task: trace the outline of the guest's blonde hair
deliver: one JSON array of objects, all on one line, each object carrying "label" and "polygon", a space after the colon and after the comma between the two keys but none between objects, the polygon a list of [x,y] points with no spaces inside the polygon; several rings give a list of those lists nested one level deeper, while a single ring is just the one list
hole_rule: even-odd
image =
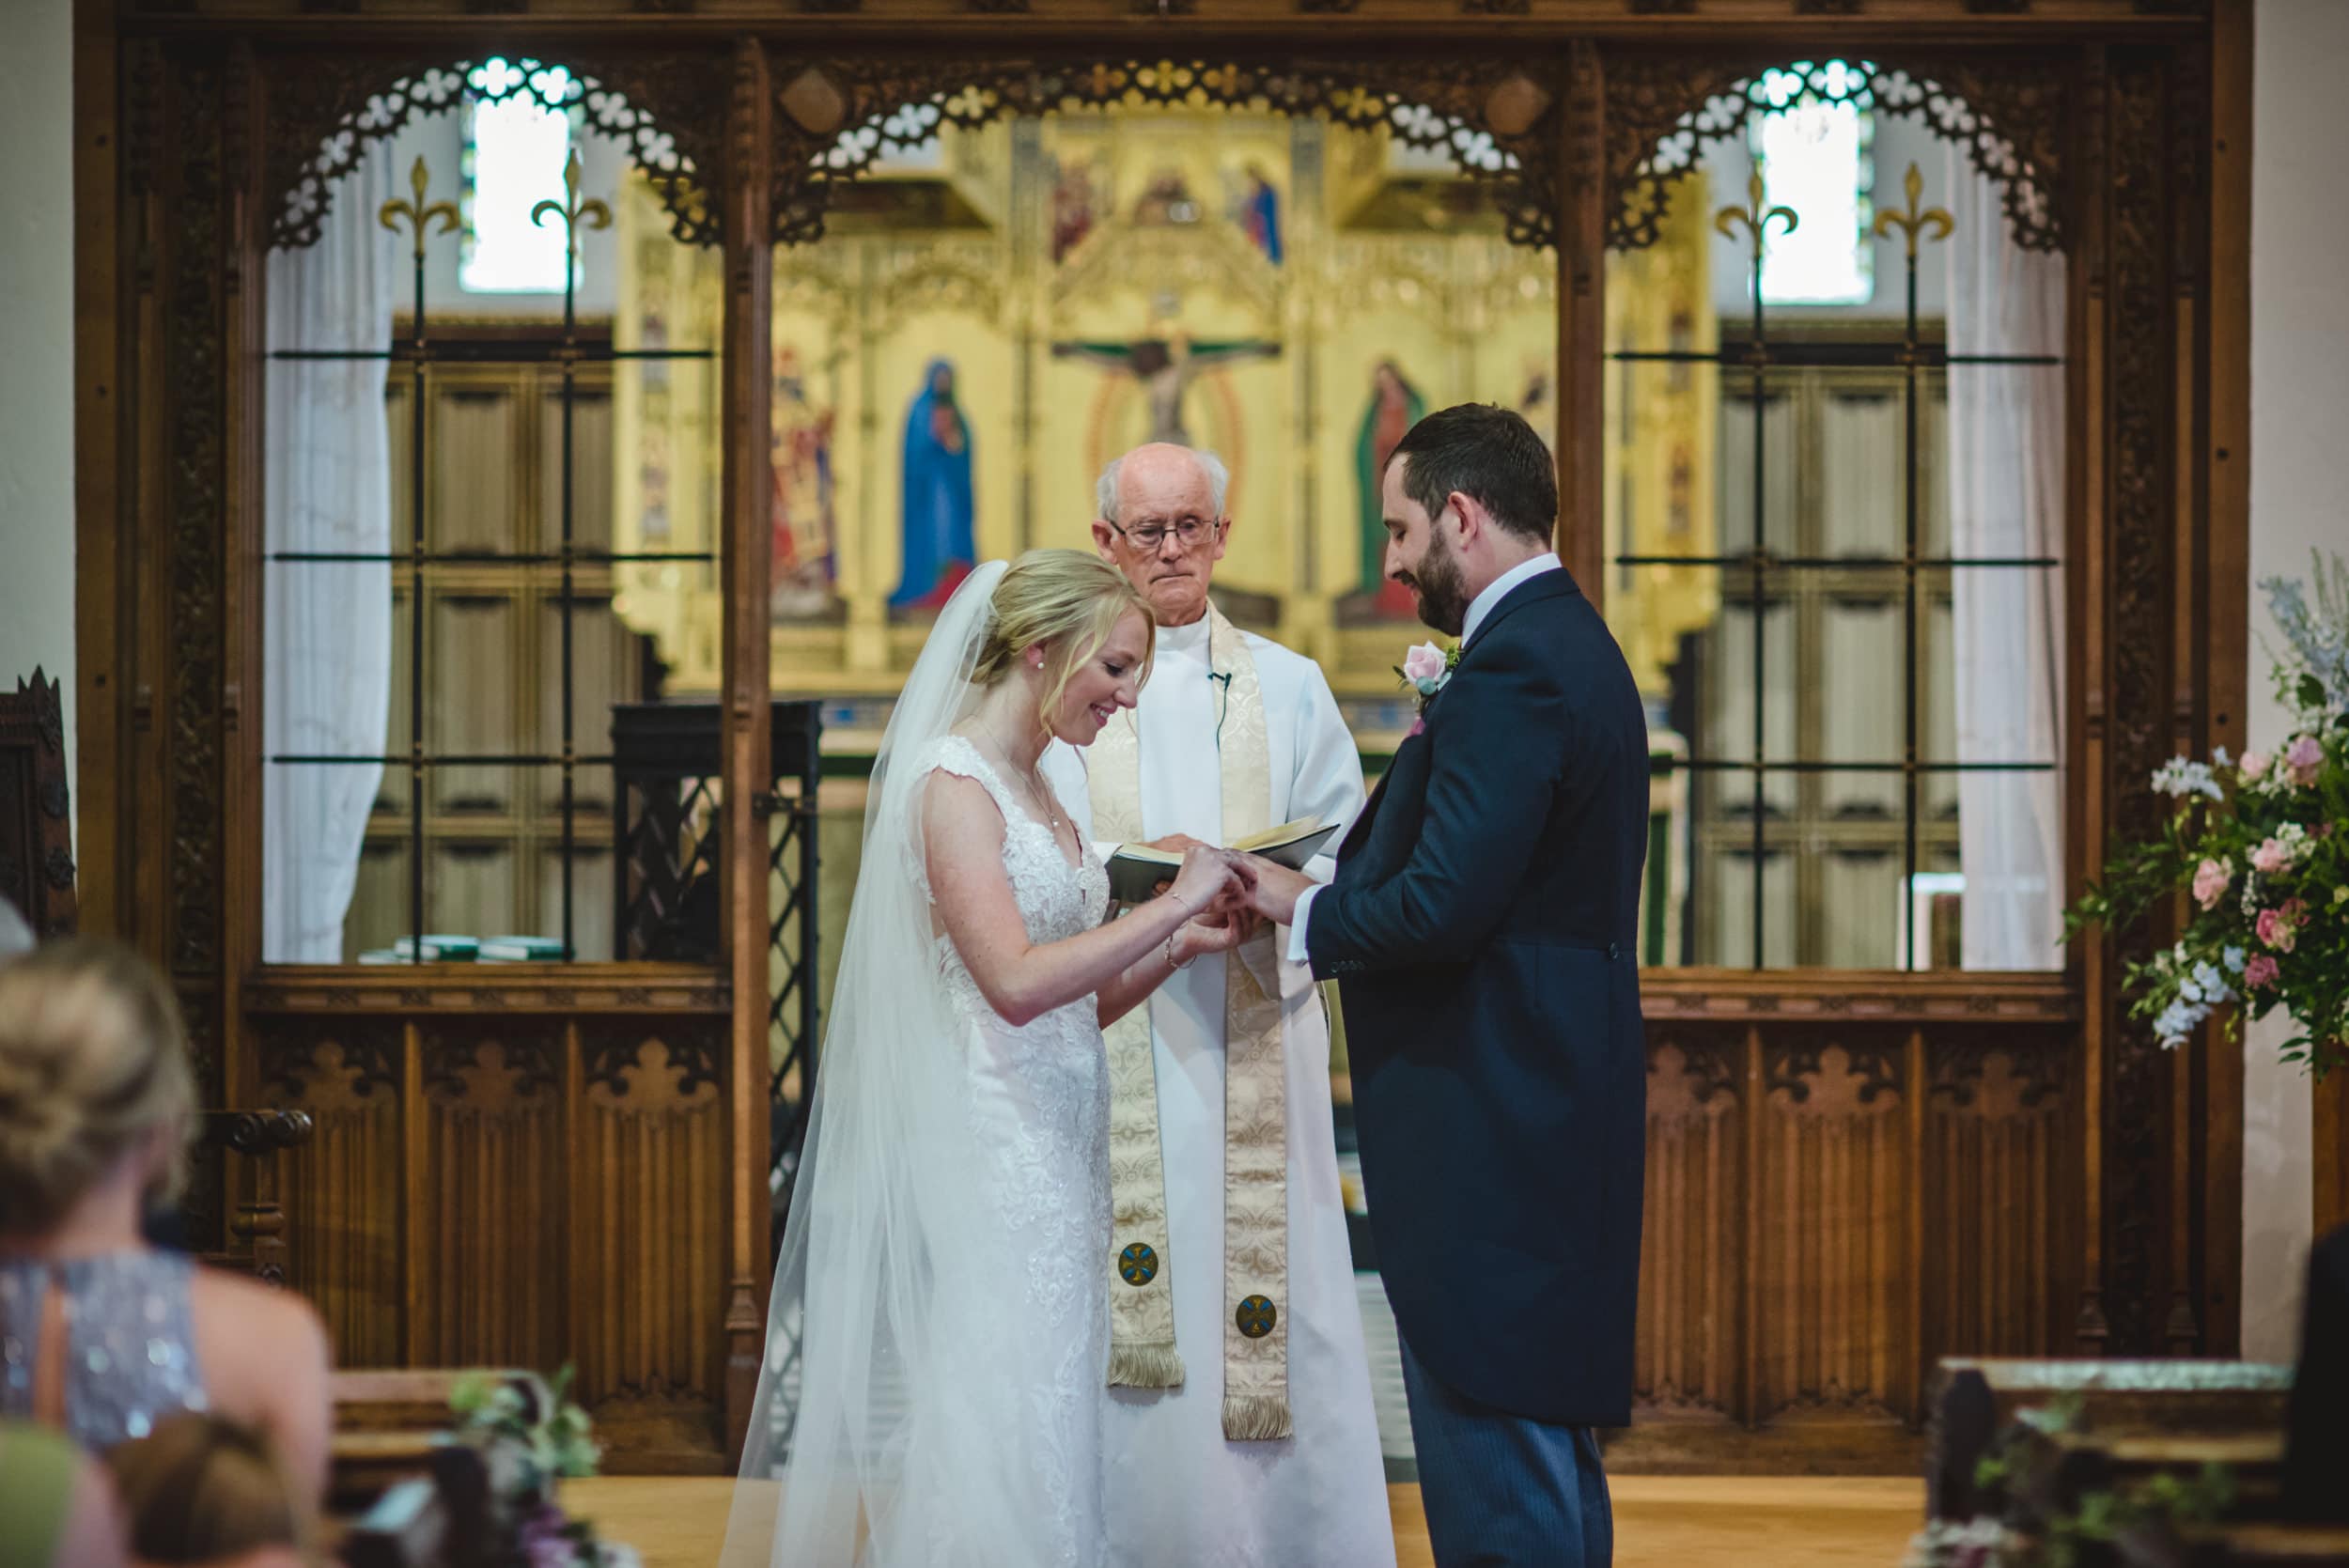
[{"label": "guest's blonde hair", "polygon": [[274,1547],[288,1547],[306,1558],[315,1545],[316,1521],[272,1444],[260,1433],[232,1421],[184,1411],[158,1421],[148,1436],[117,1445],[105,1455],[131,1525],[131,1548],[136,1560],[155,1563],[205,1563]]},{"label": "guest's blonde hair", "polygon": [[[1047,722],[1076,672],[1097,653],[1128,613],[1140,613],[1147,629],[1153,625],[1148,604],[1123,573],[1095,555],[1067,548],[1030,550],[1012,563],[990,598],[994,621],[981,645],[972,677],[977,687],[992,687],[1016,669],[1025,649],[1043,646],[1045,685],[1039,710]],[[1152,663],[1155,631],[1143,651],[1139,679],[1146,682]]]},{"label": "guest's blonde hair", "polygon": [[[44,946],[0,968],[0,1229],[39,1233],[54,1227],[85,1193],[132,1150],[161,1128],[174,1128],[183,1140],[195,1110],[194,1080],[180,1012],[164,980],[147,960],[117,943],[80,938]],[[176,1198],[185,1172],[181,1159],[173,1158],[163,1175],[163,1198]]]}]

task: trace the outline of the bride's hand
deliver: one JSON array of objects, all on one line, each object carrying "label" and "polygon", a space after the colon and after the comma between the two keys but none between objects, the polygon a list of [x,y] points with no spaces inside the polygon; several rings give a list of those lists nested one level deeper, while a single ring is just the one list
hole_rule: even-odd
[{"label": "bride's hand", "polygon": [[1176,940],[1177,963],[1184,964],[1200,955],[1232,951],[1244,944],[1261,928],[1262,922],[1252,911],[1241,908],[1223,914],[1209,914],[1187,923],[1179,929]]},{"label": "bride's hand", "polygon": [[1241,898],[1253,887],[1254,877],[1236,858],[1225,851],[1206,846],[1196,846],[1186,852],[1183,863],[1169,893],[1186,908],[1197,913],[1207,912],[1220,906],[1228,908],[1235,905],[1235,889]]}]

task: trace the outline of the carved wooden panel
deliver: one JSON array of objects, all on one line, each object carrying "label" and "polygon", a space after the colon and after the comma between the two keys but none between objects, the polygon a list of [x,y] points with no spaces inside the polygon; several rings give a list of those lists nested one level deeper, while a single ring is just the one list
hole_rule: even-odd
[{"label": "carved wooden panel", "polygon": [[605,1423],[630,1428],[641,1447],[664,1452],[699,1432],[704,1445],[714,1442],[723,1390],[725,1102],[721,1093],[724,1028],[717,1019],[583,1027],[579,1045],[583,1087],[575,1123],[568,1224],[582,1393]]},{"label": "carved wooden panel", "polygon": [[1741,1200],[1748,1123],[1741,1095],[1746,1032],[1675,1025],[1654,1029],[1649,1052],[1645,1197],[1635,1389],[1641,1420],[1735,1421],[1741,1411],[1738,1379],[1746,1205]]},{"label": "carved wooden panel", "polygon": [[[723,1012],[634,1011],[585,1017],[537,1010],[486,1010],[475,990],[473,1012],[381,1017],[353,989],[327,989],[321,1012],[269,1011],[256,1020],[262,1087],[272,1102],[304,1109],[317,1127],[308,1141],[279,1156],[295,1287],[321,1307],[344,1366],[577,1365],[579,1392],[622,1468],[713,1469],[721,1467],[727,1171]],[[371,973],[368,995],[398,995]],[[421,986],[405,994],[419,1007],[432,993]],[[631,1008],[646,1000],[641,988],[623,987]]]},{"label": "carved wooden panel", "polygon": [[1765,1421],[1823,1417],[1906,1420],[1915,1403],[1917,1327],[1911,1311],[1906,1219],[1912,1191],[1906,1104],[1909,1094],[1901,1031],[1805,1030],[1762,1043],[1762,1100],[1753,1119],[1754,1279],[1749,1290],[1756,1417]]},{"label": "carved wooden panel", "polygon": [[2012,1031],[1937,1041],[1929,1046],[1930,1079],[1925,1115],[1924,1336],[1933,1355],[2024,1356],[2046,1355],[2067,1338],[2077,1187],[2074,1071],[2064,1037]]},{"label": "carved wooden panel", "polygon": [[550,1348],[561,1344],[567,1283],[561,1231],[547,1220],[561,1210],[570,1173],[566,1160],[559,1071],[564,1053],[563,1030],[550,1019],[435,1019],[419,1032],[420,1081],[412,1188],[431,1218],[411,1233],[423,1244],[411,1270],[415,1312],[409,1360],[427,1366],[496,1365],[544,1369]]},{"label": "carved wooden panel", "polygon": [[306,1142],[279,1155],[277,1172],[286,1217],[290,1285],[320,1308],[340,1365],[397,1365],[403,1360],[405,1281],[400,1227],[403,1158],[400,1091],[402,1032],[395,1023],[319,1018],[271,1020],[260,1033],[257,1065],[263,1093],[272,1103],[303,1109],[313,1118],[314,1133]]}]

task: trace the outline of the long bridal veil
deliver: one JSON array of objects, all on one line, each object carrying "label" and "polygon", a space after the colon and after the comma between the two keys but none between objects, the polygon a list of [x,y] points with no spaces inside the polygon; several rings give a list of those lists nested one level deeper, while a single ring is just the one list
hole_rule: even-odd
[{"label": "long bridal veil", "polygon": [[988,1379],[989,1341],[1017,1328],[972,1307],[1024,1299],[999,1249],[988,1248],[981,1155],[964,1108],[963,1032],[940,975],[928,901],[919,873],[918,800],[929,753],[963,713],[1003,562],[973,571],[945,606],[894,709],[872,775],[860,868],[817,1079],[807,1141],[775,1269],[765,1356],[722,1560],[727,1568],[1044,1562],[1027,1482],[1013,1471],[1019,1445],[1003,1443],[999,1424],[1019,1415]]}]

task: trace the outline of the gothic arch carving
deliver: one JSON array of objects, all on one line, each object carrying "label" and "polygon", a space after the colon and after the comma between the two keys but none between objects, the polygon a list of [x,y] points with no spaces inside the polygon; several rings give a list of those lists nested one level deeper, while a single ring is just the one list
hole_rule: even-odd
[{"label": "gothic arch carving", "polygon": [[[623,142],[661,199],[678,241],[713,245],[721,239],[719,204],[711,198],[721,176],[728,77],[723,55],[567,53],[558,57],[510,56],[513,69],[473,91],[494,101],[531,98],[552,108],[578,108],[592,130]],[[303,247],[317,241],[336,184],[357,164],[372,143],[395,134],[413,118],[454,107],[463,97],[478,59],[418,54],[405,58],[277,55],[263,62],[270,98],[264,171],[269,245]]]},{"label": "gothic arch carving", "polygon": [[821,237],[832,185],[860,177],[881,156],[916,146],[944,124],[972,129],[1006,116],[1144,106],[1268,110],[1294,116],[1315,116],[1361,130],[1380,125],[1412,147],[1445,149],[1494,191],[1512,243],[1554,246],[1557,232],[1556,122],[1563,94],[1563,55],[1527,63],[1501,58],[1433,62],[1399,60],[1034,61],[855,59],[776,63],[774,240],[801,244]]},{"label": "gothic arch carving", "polygon": [[2041,54],[1984,59],[1944,59],[1912,68],[1892,61],[1856,59],[1854,71],[1831,71],[1828,63],[1756,54],[1735,57],[1610,54],[1605,58],[1606,128],[1609,199],[1608,245],[1639,249],[1655,241],[1673,185],[1693,168],[1711,143],[1743,132],[1755,110],[1766,103],[1759,82],[1766,71],[1781,69],[1803,74],[1811,89],[1831,102],[1865,100],[1875,112],[1913,118],[1944,139],[1964,145],[1972,164],[1999,184],[2013,240],[2026,250],[2057,251],[2065,246],[2064,117],[2070,68]]}]

